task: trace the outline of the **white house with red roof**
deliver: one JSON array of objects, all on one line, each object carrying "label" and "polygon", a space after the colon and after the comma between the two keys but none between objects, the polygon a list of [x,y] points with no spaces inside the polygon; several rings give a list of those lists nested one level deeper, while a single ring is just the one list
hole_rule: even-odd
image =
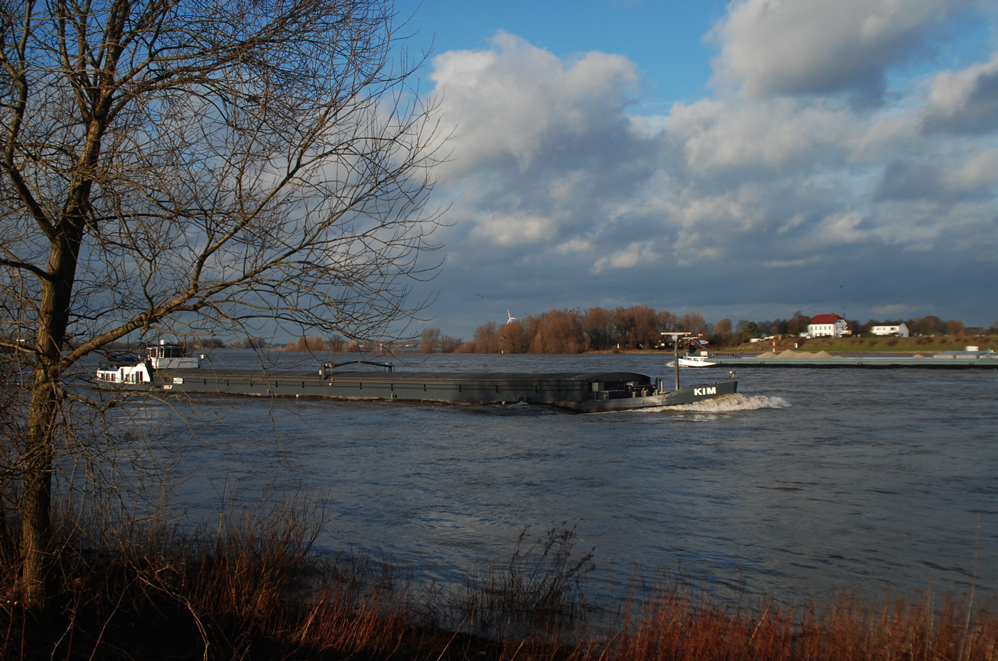
[{"label": "white house with red roof", "polygon": [[846,320],[836,314],[822,314],[814,317],[810,320],[807,333],[811,337],[838,337],[851,334]]}]

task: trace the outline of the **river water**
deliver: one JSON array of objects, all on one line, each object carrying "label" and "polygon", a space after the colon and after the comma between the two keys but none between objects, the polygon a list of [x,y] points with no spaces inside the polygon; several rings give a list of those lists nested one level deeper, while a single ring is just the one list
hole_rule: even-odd
[{"label": "river water", "polygon": [[[262,493],[292,489],[324,502],[328,518],[319,541],[320,550],[370,553],[412,567],[418,579],[453,584],[491,562],[508,558],[525,526],[533,538],[552,528],[575,528],[579,551],[594,550],[593,590],[603,595],[621,591],[631,576],[676,569],[719,593],[819,601],[846,590],[873,596],[952,592],[994,596],[998,587],[998,371],[750,369],[739,370],[739,395],[690,407],[610,414],[572,415],[529,406],[447,406],[226,398],[201,399],[188,403],[132,402],[132,428],[149,430],[160,441],[150,446],[174,463],[174,505],[195,519],[216,517],[223,500],[254,502]],[[670,376],[662,355],[411,355],[401,358],[405,368],[446,371],[629,371]],[[215,363],[247,368],[260,365],[251,351],[222,351]],[[727,370],[684,370],[683,385],[728,377]],[[316,368],[317,357],[271,354],[284,367]]]}]

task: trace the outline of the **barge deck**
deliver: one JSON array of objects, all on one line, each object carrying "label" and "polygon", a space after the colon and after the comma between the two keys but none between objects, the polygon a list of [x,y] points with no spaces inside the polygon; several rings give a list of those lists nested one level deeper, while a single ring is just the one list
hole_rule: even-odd
[{"label": "barge deck", "polygon": [[[97,369],[95,384],[100,390],[138,392],[163,395],[224,395],[471,404],[531,403],[577,412],[617,411],[689,404],[738,392],[735,379],[680,388],[677,366],[674,390],[666,390],[665,378],[655,379],[635,372],[557,373],[458,373],[396,371],[394,364],[359,361],[323,365],[317,372],[218,370],[202,366],[201,360],[188,357],[181,346],[162,343],[149,348],[148,358],[138,363],[133,359]],[[353,368],[349,371],[339,369],[357,363],[387,371]]]},{"label": "barge deck", "polygon": [[146,390],[174,393],[214,395],[269,396],[305,398],[472,404],[506,404],[519,402],[544,405],[576,412],[614,411],[687,404],[737,392],[737,383],[733,380],[687,387],[665,392],[662,380],[631,372],[571,373],[502,373],[376,372],[366,371],[334,372],[323,375],[291,372],[232,372],[200,370],[174,370],[159,372]]}]

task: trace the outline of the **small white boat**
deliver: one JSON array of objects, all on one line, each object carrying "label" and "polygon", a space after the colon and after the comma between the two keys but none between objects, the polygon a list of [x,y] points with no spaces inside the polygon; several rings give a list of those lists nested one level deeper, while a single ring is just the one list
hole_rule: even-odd
[{"label": "small white boat", "polygon": [[[678,363],[681,368],[702,368],[715,366],[718,363],[711,362],[707,356],[698,356],[694,355],[678,358]],[[668,364],[669,367],[674,367],[676,362],[671,360]]]},{"label": "small white boat", "polygon": [[[715,366],[717,363],[709,361],[709,356],[701,355],[689,355],[691,356],[679,357],[678,361],[680,368],[702,368]],[[675,366],[675,362],[671,360],[668,366],[673,367]]]},{"label": "small white boat", "polygon": [[[710,361],[710,352],[698,338],[691,337],[682,339],[689,344],[689,352],[685,355],[680,354],[676,356],[679,366],[683,368],[702,368],[715,366],[718,363]],[[669,363],[670,368],[675,366],[675,361]]]},{"label": "small white boat", "polygon": [[161,339],[159,344],[147,347],[147,358],[139,363],[131,356],[100,366],[96,373],[96,380],[110,384],[149,384],[154,382],[154,375],[157,370],[195,369],[201,368],[201,356],[188,356],[184,346],[177,343],[169,343]]}]

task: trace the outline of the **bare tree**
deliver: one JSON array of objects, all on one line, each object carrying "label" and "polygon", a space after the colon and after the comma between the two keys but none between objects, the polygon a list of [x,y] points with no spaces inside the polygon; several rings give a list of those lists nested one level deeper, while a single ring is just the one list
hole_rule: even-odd
[{"label": "bare tree", "polygon": [[789,321],[787,327],[787,332],[796,335],[807,332],[811,317],[797,310]]},{"label": "bare tree", "polygon": [[574,310],[561,310],[555,309],[536,316],[530,315],[526,320],[526,336],[529,340],[529,352],[534,353],[581,353],[585,347],[580,314]]},{"label": "bare tree", "polygon": [[497,326],[495,322],[488,322],[476,328],[473,334],[473,342],[475,346],[475,352],[480,353],[495,353],[498,349],[498,344],[496,340]]},{"label": "bare tree", "polygon": [[439,348],[442,332],[437,328],[427,328],[421,333],[419,345],[421,353],[433,353]]},{"label": "bare tree", "polygon": [[626,308],[617,307],[615,311],[620,337],[620,342],[630,349],[651,349],[661,340],[660,334],[661,331],[657,312],[648,306],[642,305],[636,305]]},{"label": "bare tree", "polygon": [[732,324],[731,320],[729,318],[725,318],[715,323],[711,336],[711,340],[718,345],[724,346],[731,343],[733,339]]},{"label": "bare tree", "polygon": [[442,336],[440,343],[440,351],[443,353],[453,353],[464,343],[462,339],[446,334]]},{"label": "bare tree", "polygon": [[528,342],[524,325],[520,320],[514,319],[501,325],[496,332],[495,337],[495,341],[499,352],[510,354],[527,352]]},{"label": "bare tree", "polygon": [[31,368],[29,411],[18,469],[22,495],[21,559],[25,602],[33,609],[45,605],[53,470],[68,399],[63,377],[83,357],[125,337],[138,338],[157,331],[247,334],[253,320],[357,338],[381,336],[419,305],[407,301],[413,279],[432,273],[416,261],[437,221],[425,208],[436,142],[432,109],[423,104],[411,83],[415,66],[396,39],[397,20],[391,0],[138,0],[50,1],[10,0],[0,5],[0,152],[0,285],[4,304],[0,348],[18,352]]},{"label": "bare tree", "polygon": [[711,328],[702,315],[698,313],[688,313],[678,317],[677,328],[691,333],[695,335],[701,335],[705,336],[709,334]]},{"label": "bare tree", "polygon": [[609,311],[602,307],[594,307],[586,310],[582,316],[581,323],[587,349],[599,351],[611,348],[616,344],[617,338],[613,314]]}]

